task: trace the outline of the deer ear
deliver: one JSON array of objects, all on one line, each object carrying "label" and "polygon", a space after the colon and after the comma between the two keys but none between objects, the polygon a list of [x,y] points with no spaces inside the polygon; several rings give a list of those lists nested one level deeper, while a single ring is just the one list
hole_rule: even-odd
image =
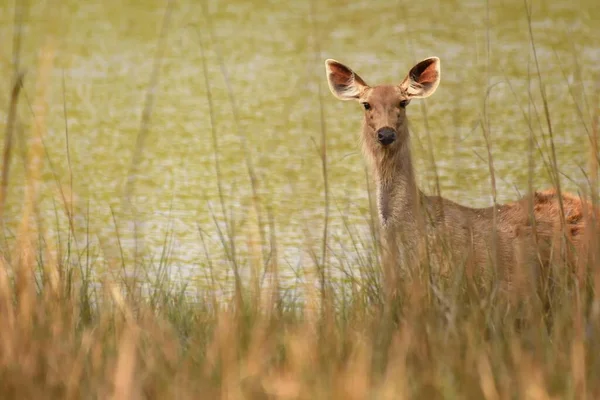
[{"label": "deer ear", "polygon": [[416,64],[409,72],[400,85],[401,90],[410,98],[424,98],[429,96],[434,93],[438,86],[440,81],[440,61],[438,57],[430,57]]},{"label": "deer ear", "polygon": [[334,96],[342,100],[347,100],[358,99],[360,95],[368,86],[360,76],[344,65],[332,59],[327,59],[325,63],[326,65],[326,71],[329,88]]}]

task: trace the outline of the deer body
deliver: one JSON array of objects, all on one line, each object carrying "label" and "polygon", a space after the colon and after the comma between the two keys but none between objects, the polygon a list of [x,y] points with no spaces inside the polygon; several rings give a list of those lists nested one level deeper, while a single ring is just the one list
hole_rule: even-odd
[{"label": "deer body", "polygon": [[[365,109],[361,138],[363,153],[370,166],[377,190],[377,203],[384,242],[391,257],[408,262],[420,261],[419,249],[423,242],[436,243],[436,238],[444,237],[446,254],[451,262],[445,264],[451,267],[459,261],[480,269],[494,264],[500,273],[510,273],[518,266],[542,266],[547,264],[552,254],[552,238],[557,238],[557,232],[565,232],[570,244],[579,247],[581,234],[585,226],[582,201],[572,195],[563,194],[561,199],[554,190],[537,192],[516,202],[496,206],[494,224],[494,208],[470,208],[438,196],[428,196],[421,192],[416,183],[410,151],[410,138],[405,109],[412,99],[428,97],[436,90],[440,79],[440,65],[438,57],[431,57],[420,62],[411,69],[405,79],[398,85],[382,85],[371,87],[351,69],[334,60],[326,60],[326,69],[329,86],[334,96],[342,100],[354,100],[360,102]],[[566,229],[562,229],[559,199],[562,200]]]}]

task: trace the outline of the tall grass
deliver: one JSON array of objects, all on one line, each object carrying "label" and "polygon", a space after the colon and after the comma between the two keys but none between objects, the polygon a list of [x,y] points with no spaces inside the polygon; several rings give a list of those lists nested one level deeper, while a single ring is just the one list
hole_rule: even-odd
[{"label": "tall grass", "polygon": [[[554,277],[551,327],[539,296],[523,302],[493,290],[493,281],[484,292],[473,290],[461,267],[448,279],[438,279],[429,268],[406,279],[397,278],[394,296],[385,296],[377,237],[376,216],[372,217],[372,237],[365,243],[346,222],[346,230],[353,248],[339,249],[326,230],[330,198],[325,183],[323,239],[314,261],[318,273],[318,290],[310,281],[292,291],[284,291],[278,278],[277,237],[268,204],[263,204],[253,187],[257,230],[254,249],[244,260],[236,251],[234,221],[228,219],[220,238],[235,276],[234,292],[215,296],[216,286],[190,294],[186,287],[171,283],[168,272],[168,240],[158,264],[142,265],[154,281],[149,290],[138,280],[91,280],[91,272],[97,267],[89,255],[89,235],[82,244],[75,244],[75,235],[68,234],[67,252],[61,252],[44,231],[45,220],[37,213],[36,196],[43,155],[42,143],[48,73],[52,66],[52,46],[42,52],[34,104],[33,142],[29,152],[25,205],[16,244],[0,248],[0,398],[104,398],[338,399],[468,398],[501,399],[600,398],[600,300],[596,289],[600,283],[598,240],[591,241],[586,265],[575,272],[559,268]],[[597,199],[597,162],[598,109],[591,116],[589,165],[592,200]],[[323,178],[327,182],[327,137],[322,123],[321,155]],[[8,164],[12,143],[5,144],[2,200],[9,181]],[[247,283],[237,270],[242,265],[255,265],[257,275]],[[78,212],[71,196],[61,196],[70,221]],[[22,75],[15,74],[10,110],[18,101]],[[252,186],[258,182],[248,153],[246,163]],[[330,269],[338,267],[345,279],[329,282]],[[149,119],[150,99],[142,120],[141,142]],[[215,167],[219,171],[218,141],[214,131]],[[552,177],[559,181],[558,166],[552,156]],[[489,128],[483,128],[490,155]],[[226,216],[226,204],[221,195],[221,212]],[[204,241],[200,242],[210,260],[210,253]],[[236,106],[233,95],[229,96],[234,114]],[[552,122],[546,112],[549,133]],[[7,138],[14,134],[11,122]]]}]

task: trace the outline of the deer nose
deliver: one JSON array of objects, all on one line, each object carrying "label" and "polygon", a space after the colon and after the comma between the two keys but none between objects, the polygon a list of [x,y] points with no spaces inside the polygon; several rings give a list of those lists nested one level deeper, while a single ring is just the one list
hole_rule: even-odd
[{"label": "deer nose", "polygon": [[394,142],[396,138],[396,134],[395,130],[389,127],[385,127],[380,129],[377,131],[377,137],[379,142],[383,145],[388,145]]}]

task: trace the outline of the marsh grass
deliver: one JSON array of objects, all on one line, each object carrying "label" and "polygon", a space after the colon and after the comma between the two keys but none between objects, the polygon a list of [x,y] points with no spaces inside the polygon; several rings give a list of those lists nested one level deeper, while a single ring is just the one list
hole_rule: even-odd
[{"label": "marsh grass", "polygon": [[[385,296],[375,214],[371,215],[369,236],[360,235],[344,218],[344,231],[350,241],[336,241],[328,232],[328,214],[334,210],[325,183],[323,236],[319,244],[307,240],[307,252],[313,255],[314,274],[306,273],[295,289],[284,289],[279,279],[277,231],[267,202],[262,202],[254,186],[260,184],[249,153],[244,156],[254,195],[249,221],[255,228],[246,240],[248,254],[240,255],[235,222],[221,194],[219,210],[212,211],[222,247],[234,277],[232,292],[217,286],[197,290],[171,280],[169,255],[171,243],[167,235],[159,260],[136,257],[134,266],[125,265],[125,256],[111,261],[114,273],[99,277],[94,271],[102,266],[90,254],[90,231],[78,238],[73,227],[75,218],[86,219],[86,207],[76,204],[66,187],[57,209],[69,218],[67,243],[55,243],[44,227],[52,224],[37,212],[37,183],[42,165],[46,88],[53,53],[51,41],[41,54],[36,89],[23,216],[13,245],[4,239],[0,255],[0,398],[103,398],[126,399],[148,398],[307,399],[361,399],[446,398],[501,399],[600,398],[600,298],[596,289],[600,283],[598,239],[592,240],[585,266],[573,272],[554,264],[550,325],[540,295],[511,298],[495,290],[494,282],[480,286],[471,284],[473,273],[458,265],[450,279],[436,279],[429,267],[416,272],[408,279],[399,279],[394,297]],[[597,196],[597,159],[598,113],[594,109],[589,126],[589,192],[594,203]],[[327,136],[322,114],[322,137],[317,147],[322,161],[323,180],[327,182]],[[215,261],[200,227],[198,246],[205,250],[207,274],[212,275]],[[10,182],[8,168],[12,143],[5,144],[2,174],[3,192]],[[10,105],[18,103],[22,75],[16,72]],[[547,144],[553,149],[552,121],[546,110]],[[488,119],[482,124],[493,174]],[[555,157],[550,155],[549,167],[557,184],[560,177]],[[215,169],[219,170],[218,138],[213,129]],[[150,104],[143,113],[141,137],[149,120]],[[14,123],[7,124],[6,141],[17,133]],[[229,88],[231,108],[236,113],[235,99]],[[330,279],[332,270],[340,273],[341,279]],[[530,152],[539,151],[532,138]],[[241,270],[252,270],[247,280]],[[221,62],[222,71],[227,83],[227,71]],[[208,89],[210,112],[214,106]],[[216,214],[225,221],[221,227]]]}]

